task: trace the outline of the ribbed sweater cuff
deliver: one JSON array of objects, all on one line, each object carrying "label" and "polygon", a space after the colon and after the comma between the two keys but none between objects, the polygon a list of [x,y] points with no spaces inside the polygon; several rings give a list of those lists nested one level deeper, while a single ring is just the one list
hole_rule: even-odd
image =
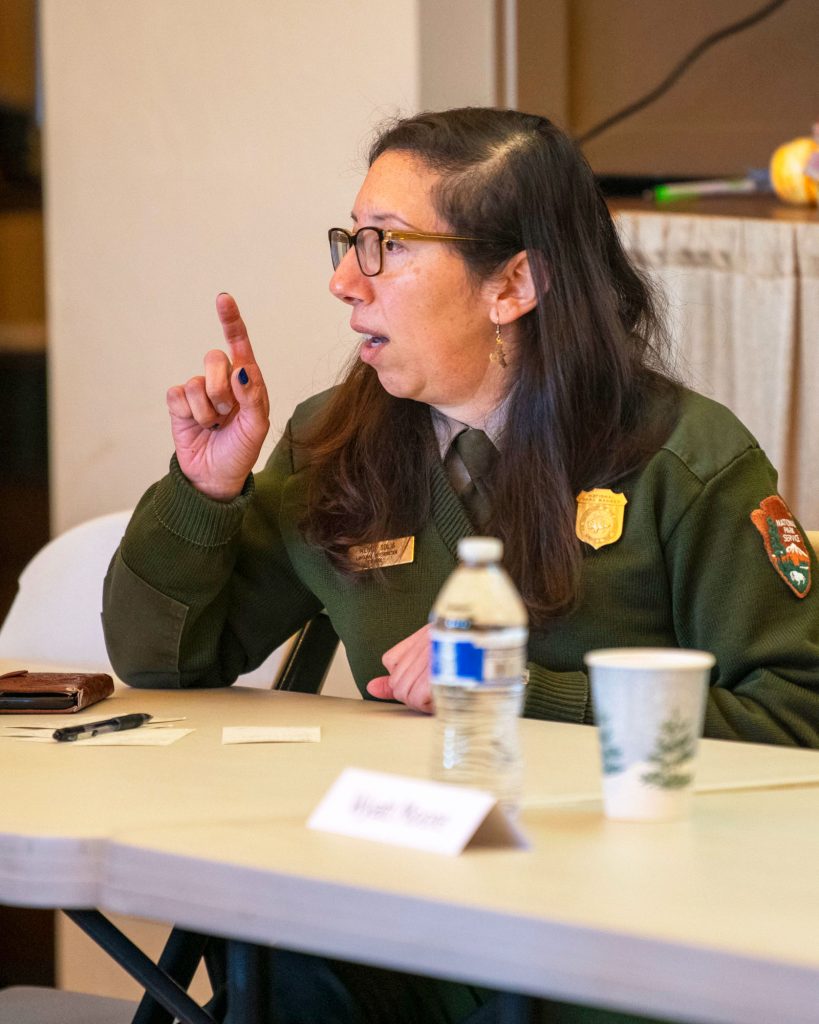
[{"label": "ribbed sweater cuff", "polygon": [[182,472],[174,454],[171,460],[169,473],[156,486],[153,497],[153,511],[165,528],[175,535],[190,543],[203,547],[216,547],[227,543],[240,529],[246,509],[255,491],[255,483],[251,473],[246,480],[241,494],[229,502],[222,502],[209,498],[196,489]]},{"label": "ribbed sweater cuff", "polygon": [[524,717],[570,722],[581,724],[590,720],[589,709],[589,690],[588,677],[583,672],[552,672],[534,663],[528,663],[529,679],[526,691],[524,710]]}]

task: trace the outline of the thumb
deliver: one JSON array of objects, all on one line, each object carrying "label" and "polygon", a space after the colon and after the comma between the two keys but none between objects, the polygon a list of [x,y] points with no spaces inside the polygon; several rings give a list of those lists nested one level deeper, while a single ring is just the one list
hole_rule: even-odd
[{"label": "thumb", "polygon": [[393,691],[389,676],[376,677],[368,683],[366,688],[369,694],[380,699],[394,699]]},{"label": "thumb", "polygon": [[259,405],[263,406],[266,395],[266,388],[260,371],[256,363],[250,363],[235,369],[232,375],[231,383],[232,391],[239,406],[245,408]]}]

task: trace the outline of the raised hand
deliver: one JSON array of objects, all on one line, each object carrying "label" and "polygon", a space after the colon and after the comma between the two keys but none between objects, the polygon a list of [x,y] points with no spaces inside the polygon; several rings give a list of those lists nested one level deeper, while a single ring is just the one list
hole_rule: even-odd
[{"label": "raised hand", "polygon": [[216,500],[229,501],[239,494],[258,457],[269,426],[269,397],[236,302],[229,294],[221,293],[216,300],[217,311],[229,351],[210,350],[204,358],[204,373],[168,390],[166,399],[177,457],[182,472],[198,490]]},{"label": "raised hand", "polygon": [[390,675],[373,678],[367,685],[368,692],[373,696],[383,699],[392,699],[400,701],[412,708],[430,714],[433,710],[430,677],[430,650],[429,625],[425,625],[387,651],[381,660]]}]

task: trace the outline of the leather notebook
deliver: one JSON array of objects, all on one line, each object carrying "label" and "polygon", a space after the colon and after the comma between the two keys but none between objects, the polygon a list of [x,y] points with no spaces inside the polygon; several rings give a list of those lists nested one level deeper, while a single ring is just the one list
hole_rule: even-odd
[{"label": "leather notebook", "polygon": [[0,676],[0,713],[26,714],[35,713],[76,712],[105,698],[114,692],[113,678],[106,673],[32,672],[25,670],[16,670]]}]

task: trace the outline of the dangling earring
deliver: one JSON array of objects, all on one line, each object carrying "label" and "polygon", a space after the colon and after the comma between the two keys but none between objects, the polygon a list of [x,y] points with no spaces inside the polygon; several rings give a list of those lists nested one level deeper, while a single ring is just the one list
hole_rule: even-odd
[{"label": "dangling earring", "polygon": [[495,324],[496,331],[495,334],[495,347],[490,356],[490,361],[496,363],[502,368],[506,368],[508,364],[506,359],[504,346],[501,334],[499,319]]}]

